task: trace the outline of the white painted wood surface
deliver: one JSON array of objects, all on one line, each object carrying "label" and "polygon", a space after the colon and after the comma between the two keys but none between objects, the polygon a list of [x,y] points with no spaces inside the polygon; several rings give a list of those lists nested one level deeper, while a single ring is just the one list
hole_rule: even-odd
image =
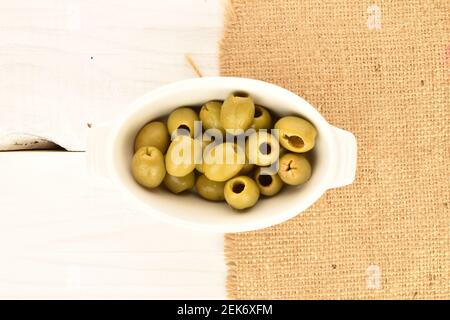
[{"label": "white painted wood surface", "polygon": [[225,281],[226,269],[223,256],[223,235],[203,233],[177,227],[155,220],[144,212],[139,212],[111,186],[87,176],[85,168],[85,152],[50,152],[29,151],[25,152],[0,152],[0,182],[1,198],[0,221],[0,298],[89,298],[204,299],[214,299],[225,298]]},{"label": "white painted wood surface", "polygon": [[221,0],[46,0],[32,1],[26,0],[0,1],[0,137],[9,134],[31,134],[51,140],[69,150],[85,150],[86,123],[96,123],[111,120],[136,98],[154,88],[170,82],[197,76],[186,62],[185,54],[190,53],[204,75],[217,75],[218,43],[222,31],[223,19]]},{"label": "white painted wood surface", "polygon": [[[219,0],[36,0],[0,1],[0,149],[14,149],[15,145],[38,141],[45,144],[39,137],[53,141],[70,150],[85,150],[86,124],[108,121],[125,109],[130,102],[142,94],[165,83],[195,76],[183,55],[190,53],[204,75],[217,75],[217,48],[222,28],[222,6]],[[46,152],[0,152],[0,298],[145,298],[149,299],[182,298],[225,298],[225,283],[226,269],[223,257],[223,236],[196,232],[168,225],[135,210],[113,187],[91,179],[86,174],[84,153]],[[35,136],[27,141],[27,134]]]}]

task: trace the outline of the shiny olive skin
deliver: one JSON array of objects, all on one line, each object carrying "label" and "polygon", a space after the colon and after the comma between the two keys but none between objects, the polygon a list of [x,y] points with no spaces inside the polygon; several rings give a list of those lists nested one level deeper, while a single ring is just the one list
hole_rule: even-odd
[{"label": "shiny olive skin", "polygon": [[233,143],[229,142],[225,142],[214,146],[205,152],[203,159],[204,162],[203,167],[204,173],[208,179],[215,181],[226,181],[239,173],[240,170],[244,167],[245,161],[245,155],[243,150],[242,150]]},{"label": "shiny olive skin", "polygon": [[147,124],[139,131],[135,139],[134,150],[136,151],[140,148],[146,146],[153,146],[157,148],[164,154],[168,148],[169,142],[169,136],[167,128],[165,124],[159,121],[155,121]]},{"label": "shiny olive skin", "polygon": [[203,163],[197,163],[195,166],[195,170],[199,171],[198,172],[203,174],[204,172]]},{"label": "shiny olive skin", "polygon": [[277,140],[274,136],[267,132],[263,131],[257,131],[250,135],[247,140],[246,145],[246,156],[249,162],[249,163],[253,163],[259,166],[267,166],[273,163],[278,160],[279,154],[279,144]]},{"label": "shiny olive skin", "polygon": [[252,122],[251,128],[256,129],[254,130],[264,129],[268,129],[272,128],[272,118],[268,110],[263,107],[259,105],[255,105],[255,111],[253,123]]},{"label": "shiny olive skin", "polygon": [[241,170],[238,174],[241,175],[246,175],[250,173],[254,168],[255,165],[253,164],[248,163],[248,161],[246,161],[246,162]]},{"label": "shiny olive skin", "polygon": [[299,185],[304,183],[310,179],[311,175],[311,166],[309,162],[305,156],[298,154],[292,153],[288,153],[280,158],[278,173],[279,176],[284,183],[291,185]]},{"label": "shiny olive skin", "polygon": [[255,111],[255,107],[252,98],[248,94],[244,93],[233,93],[223,102],[221,110],[220,119],[223,128],[228,132],[232,134],[238,134],[242,133],[246,130],[252,125]]},{"label": "shiny olive skin", "polygon": [[209,145],[213,142],[205,137],[205,135],[202,136],[201,145],[201,154],[199,158],[198,157],[196,163],[195,168],[198,172],[203,173],[204,173],[204,169],[203,154],[208,151],[206,148],[209,146],[209,148],[212,148],[213,145]]},{"label": "shiny olive skin", "polygon": [[147,188],[154,188],[159,186],[163,180],[166,174],[166,171],[164,161],[164,156],[158,148],[152,146],[150,147],[142,147],[136,151],[132,159],[131,166],[132,175],[136,181],[141,185]]},{"label": "shiny olive skin", "polygon": [[219,129],[223,134],[224,130],[220,121],[221,108],[223,102],[219,101],[209,101],[203,105],[200,111],[199,116],[200,120],[202,121],[202,125],[205,130],[214,129]]},{"label": "shiny olive skin", "polygon": [[261,174],[261,172],[262,168],[260,166],[255,172],[254,178],[259,188],[261,194],[265,195],[266,196],[271,196],[275,195],[280,192],[283,186],[283,182],[277,173],[271,174]]},{"label": "shiny olive skin", "polygon": [[308,121],[302,118],[294,116],[287,116],[278,120],[275,125],[275,129],[279,129],[279,136],[280,144],[287,149],[293,152],[300,153],[306,152],[310,150],[314,147],[317,134],[315,127]]},{"label": "shiny olive skin", "polygon": [[209,179],[204,175],[198,177],[196,184],[196,189],[198,194],[203,198],[212,201],[224,201],[224,190],[225,182],[213,181]]},{"label": "shiny olive skin", "polygon": [[[194,122],[199,120],[197,114],[193,109],[184,107],[174,110],[169,116],[167,122],[168,131],[172,136],[177,135],[183,131],[188,130],[191,137],[194,137]],[[181,129],[180,132],[177,132],[177,129]]]},{"label": "shiny olive skin", "polygon": [[291,152],[290,151],[280,145],[279,158],[280,158],[287,153]]},{"label": "shiny olive skin", "polygon": [[167,174],[166,175],[163,181],[165,187],[173,193],[177,194],[182,192],[193,188],[195,184],[195,175],[193,171],[185,176],[181,177],[177,177]]},{"label": "shiny olive skin", "polygon": [[226,202],[233,208],[241,210],[252,207],[256,204],[258,200],[260,195],[260,191],[255,181],[247,176],[238,176],[226,182],[224,190],[224,194]]},{"label": "shiny olive skin", "polygon": [[195,168],[195,155],[194,151],[195,141],[188,136],[180,135],[175,138],[171,143],[169,147],[165,156],[165,161],[167,173],[173,176],[178,177],[182,177],[187,175],[192,172]]}]

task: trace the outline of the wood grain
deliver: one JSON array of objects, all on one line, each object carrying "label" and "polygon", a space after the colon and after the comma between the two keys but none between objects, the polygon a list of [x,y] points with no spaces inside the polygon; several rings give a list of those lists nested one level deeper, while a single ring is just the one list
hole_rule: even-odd
[{"label": "wood grain", "polygon": [[218,299],[225,297],[225,265],[223,255],[223,236],[183,229],[155,220],[144,212],[138,212],[113,187],[86,175],[84,153],[68,152],[0,152],[0,186],[2,203],[0,213],[0,298],[94,298],[199,299],[203,298]]},{"label": "wood grain", "polygon": [[189,52],[204,76],[218,75],[218,42],[222,29],[222,7],[219,0],[170,0],[160,1],[136,0],[132,1],[116,0],[42,0],[35,2],[24,0],[14,0],[0,3],[0,121],[0,137],[10,134],[31,134],[54,142],[69,150],[85,150],[86,123],[96,123],[111,120],[127,107],[134,99],[154,88],[170,82],[197,76],[186,61],[185,54]]},{"label": "wood grain", "polygon": [[[222,8],[219,0],[167,0],[163,1],[133,0],[42,0],[38,1],[17,0],[0,2],[0,146],[0,150],[26,148],[31,145],[50,147],[46,139],[54,142],[69,150],[85,150],[87,125],[111,120],[124,110],[130,102],[151,89],[170,82],[196,76],[184,55],[190,55],[204,76],[218,75],[217,47],[222,28]],[[0,298],[80,298],[213,299],[225,297],[225,270],[222,235],[204,234],[167,225],[137,211],[111,186],[86,176],[85,153],[43,152],[0,152]]]}]

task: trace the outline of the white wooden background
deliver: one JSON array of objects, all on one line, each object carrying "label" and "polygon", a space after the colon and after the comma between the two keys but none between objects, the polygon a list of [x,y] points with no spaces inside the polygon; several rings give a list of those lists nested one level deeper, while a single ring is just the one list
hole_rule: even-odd
[{"label": "white wooden background", "polygon": [[[191,67],[186,63],[185,54],[191,54],[204,75],[218,75],[217,51],[223,23],[223,8],[220,0],[39,0],[0,0],[0,150],[34,147],[49,147],[40,138],[52,141],[71,151],[85,151],[87,124],[108,121],[126,108],[127,104],[142,94],[165,83],[195,76]],[[200,233],[165,224],[137,211],[111,186],[87,176],[84,152],[23,151],[19,152],[0,152],[0,298],[220,298],[224,298],[226,269],[223,256],[223,235]]]}]

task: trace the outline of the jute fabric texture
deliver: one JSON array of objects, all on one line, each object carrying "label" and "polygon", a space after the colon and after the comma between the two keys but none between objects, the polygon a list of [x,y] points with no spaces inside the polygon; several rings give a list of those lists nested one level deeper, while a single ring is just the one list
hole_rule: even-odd
[{"label": "jute fabric texture", "polygon": [[431,1],[281,0],[235,0],[230,2],[226,14],[225,31],[220,47],[220,69],[222,75],[255,78],[278,84],[302,96],[318,109],[331,124],[354,133],[358,141],[358,169],[354,185],[329,191],[308,210],[290,221],[260,231],[226,235],[225,252],[229,269],[227,287],[230,299],[450,299],[450,21],[450,4],[449,0]]}]

